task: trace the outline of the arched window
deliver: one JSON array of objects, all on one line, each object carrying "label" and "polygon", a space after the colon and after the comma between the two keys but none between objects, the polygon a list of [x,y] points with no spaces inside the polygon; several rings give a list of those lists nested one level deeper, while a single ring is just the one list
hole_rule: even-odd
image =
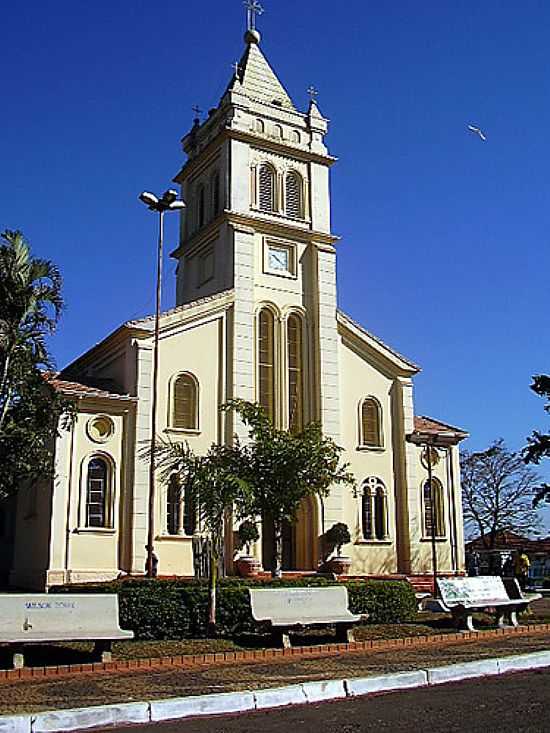
[{"label": "arched window", "polygon": [[443,537],[445,533],[443,490],[441,482],[436,478],[432,478],[432,490],[430,490],[430,482],[426,481],[423,486],[424,525],[425,537],[431,537],[433,532],[434,537]]},{"label": "arched window", "polygon": [[292,171],[287,174],[285,183],[286,215],[293,218],[303,218],[303,197],[302,193],[303,189],[302,179],[300,175],[294,171]]},{"label": "arched window", "polygon": [[370,477],[363,483],[362,502],[362,529],[364,539],[381,541],[387,539],[388,535],[387,506],[387,496],[385,487],[382,481],[376,477]]},{"label": "arched window", "polygon": [[182,374],[177,377],[173,386],[172,415],[172,419],[171,426],[176,429],[193,430],[198,430],[198,385],[195,378],[190,374]]},{"label": "arched window", "polygon": [[193,535],[195,530],[195,520],[196,512],[188,490],[187,485],[182,489],[179,477],[174,473],[170,478],[167,493],[166,520],[166,530],[169,535]]},{"label": "arched window", "polygon": [[273,136],[278,139],[282,139],[283,137],[283,130],[281,126],[279,125],[274,125],[273,130]]},{"label": "arched window", "polygon": [[381,409],[377,400],[369,397],[364,400],[361,405],[360,418],[360,445],[371,447],[382,447]]},{"label": "arched window", "polygon": [[288,398],[289,430],[293,433],[300,432],[304,426],[304,381],[303,358],[303,321],[297,314],[291,314],[288,319],[287,326],[288,370]]},{"label": "arched window", "polygon": [[292,137],[291,135],[292,142],[296,143],[300,143],[301,141],[300,133],[296,130],[292,132]]},{"label": "arched window", "polygon": [[272,311],[268,308],[264,308],[259,312],[258,331],[258,354],[259,376],[259,403],[263,408],[270,419],[273,421],[275,417],[275,319]]},{"label": "arched window", "polygon": [[220,176],[219,172],[215,172],[212,177],[211,186],[212,210],[213,217],[220,213],[220,203],[221,199],[220,194]]},{"label": "arched window", "polygon": [[200,185],[198,190],[197,215],[198,226],[200,227],[204,226],[206,214],[206,194],[204,185]]},{"label": "arched window", "polygon": [[265,126],[264,122],[260,119],[257,119],[255,124],[256,130],[258,133],[263,134],[265,131]]},{"label": "arched window", "polygon": [[269,164],[264,164],[260,166],[259,175],[259,207],[261,211],[270,212],[275,211],[276,172]]},{"label": "arched window", "polygon": [[96,456],[89,461],[87,470],[86,487],[86,527],[104,528],[109,527],[111,522],[109,506],[111,475],[110,465],[104,458]]}]

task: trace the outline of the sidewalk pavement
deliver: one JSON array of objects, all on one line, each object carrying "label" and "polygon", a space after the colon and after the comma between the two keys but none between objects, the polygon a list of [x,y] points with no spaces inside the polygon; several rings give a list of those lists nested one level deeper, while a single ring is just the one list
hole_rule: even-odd
[{"label": "sidewalk pavement", "polygon": [[532,633],[526,628],[523,633],[484,638],[466,643],[441,641],[423,646],[364,651],[342,652],[338,655],[309,657],[300,655],[286,659],[217,665],[204,665],[190,668],[180,667],[146,669],[140,668],[122,674],[118,672],[82,674],[76,677],[32,679],[32,677],[12,682],[6,681],[1,684],[0,715],[34,713],[46,710],[80,708],[145,700],[151,701],[177,697],[248,690],[258,690],[315,681],[365,677],[418,670],[433,667],[550,650],[550,631]]}]

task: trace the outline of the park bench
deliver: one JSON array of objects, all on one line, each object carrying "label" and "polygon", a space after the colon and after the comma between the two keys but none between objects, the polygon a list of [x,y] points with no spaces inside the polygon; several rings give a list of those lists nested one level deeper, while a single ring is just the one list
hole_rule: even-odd
[{"label": "park bench", "polygon": [[516,580],[512,578],[503,579],[498,576],[480,576],[470,577],[440,578],[437,583],[440,598],[429,601],[426,605],[427,610],[440,611],[451,613],[456,627],[463,630],[475,631],[472,615],[476,612],[494,612],[496,624],[502,628],[508,626],[518,626],[517,613],[526,610],[530,602],[539,598],[540,594],[531,594],[527,596],[522,593]]},{"label": "park bench", "polygon": [[269,622],[275,643],[286,648],[290,647],[290,631],[299,631],[312,627],[335,626],[337,641],[353,642],[353,625],[367,618],[364,616],[351,614],[348,607],[348,591],[344,586],[325,587],[250,589],[250,596],[252,615],[256,622]]},{"label": "park bench", "polygon": [[111,661],[111,649],[113,641],[133,638],[133,632],[121,630],[119,625],[118,595],[99,594],[95,595],[87,594],[72,595],[66,594],[0,594],[0,644],[13,647],[13,666],[18,669],[24,666],[23,646],[27,644],[68,641],[95,641],[94,656],[104,662]]}]

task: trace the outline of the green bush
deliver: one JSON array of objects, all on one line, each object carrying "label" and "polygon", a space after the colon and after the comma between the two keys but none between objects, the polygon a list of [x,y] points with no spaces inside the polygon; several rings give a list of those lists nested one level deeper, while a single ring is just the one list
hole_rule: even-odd
[{"label": "green bush", "polygon": [[[198,581],[132,579],[99,584],[90,584],[52,588],[50,592],[65,593],[117,593],[119,598],[121,628],[133,630],[138,640],[200,638],[206,635],[208,591],[206,583]],[[217,597],[217,623],[219,636],[232,637],[246,633],[258,633],[266,629],[252,620],[248,587],[308,587],[338,585],[336,581],[313,576],[298,580],[283,580],[225,579],[220,582]],[[369,623],[397,623],[414,619],[416,612],[416,603],[414,591],[408,583],[400,581],[349,581],[345,583],[348,589],[350,610],[354,613],[369,613]]]}]

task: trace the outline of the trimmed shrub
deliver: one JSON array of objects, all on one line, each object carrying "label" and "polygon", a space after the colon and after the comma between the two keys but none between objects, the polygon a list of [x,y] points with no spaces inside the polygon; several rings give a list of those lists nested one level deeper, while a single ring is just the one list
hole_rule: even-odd
[{"label": "trimmed shrub", "polygon": [[[117,593],[119,598],[121,628],[133,630],[138,640],[200,638],[206,636],[206,625],[208,598],[207,584],[202,581],[130,579],[99,584],[86,584],[78,586],[59,586],[50,590],[54,593]],[[312,576],[303,579],[293,580],[261,580],[232,578],[221,580],[218,590],[217,621],[218,634],[223,637],[232,637],[247,633],[261,633],[266,627],[257,623],[252,619],[248,587],[313,587],[339,585],[337,581],[321,577]],[[369,623],[397,623],[413,619],[416,614],[416,601],[414,591],[408,583],[401,581],[349,581],[345,583],[348,589],[350,610],[354,613],[369,613]]]}]

